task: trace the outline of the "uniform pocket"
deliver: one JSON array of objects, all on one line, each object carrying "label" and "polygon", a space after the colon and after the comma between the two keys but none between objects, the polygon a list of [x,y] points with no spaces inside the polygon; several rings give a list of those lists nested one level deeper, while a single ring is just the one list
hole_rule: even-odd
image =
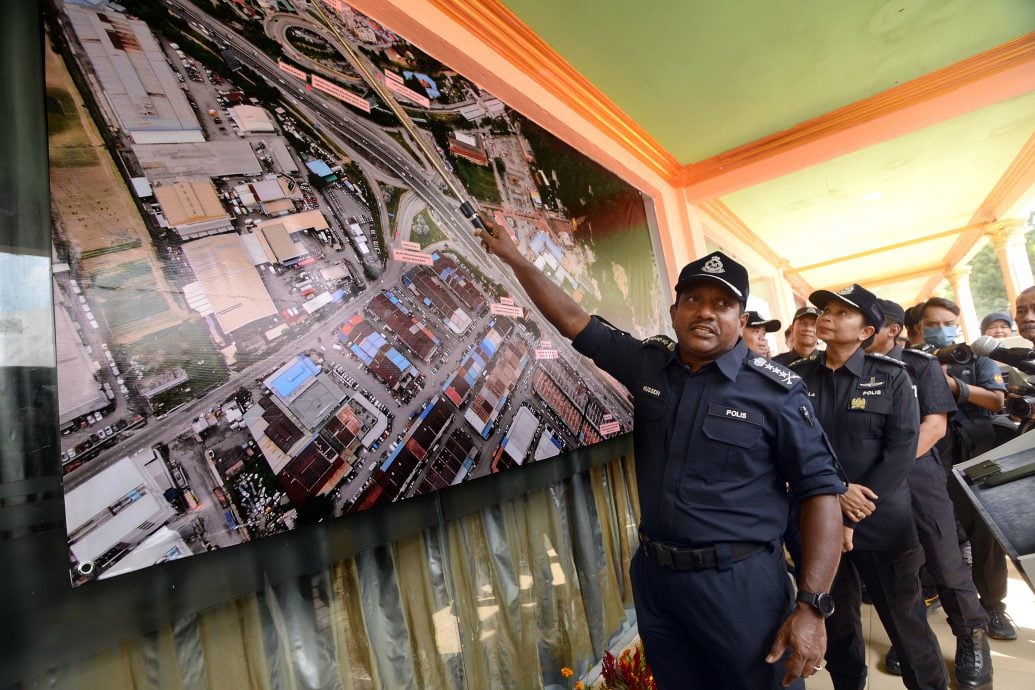
[{"label": "uniform pocket", "polygon": [[633,392],[635,413],[639,418],[649,421],[655,421],[660,419],[666,411],[668,400],[667,387],[660,381],[645,381],[641,380]]},{"label": "uniform pocket", "polygon": [[638,418],[649,421],[657,421],[664,415],[668,401],[642,393],[634,395],[634,406],[635,414]]},{"label": "uniform pocket", "polygon": [[894,589],[898,599],[897,604],[909,605],[918,603],[921,597],[921,589],[919,572],[924,562],[924,555],[921,548],[912,548],[897,553],[892,563],[892,571],[894,575]]},{"label": "uniform pocket", "polygon": [[891,399],[886,396],[861,396],[856,393],[850,400],[848,413],[846,417],[848,434],[857,438],[882,438],[887,414],[891,414],[893,406]]},{"label": "uniform pocket", "polygon": [[750,474],[752,465],[752,449],[760,442],[763,432],[762,418],[760,413],[711,404],[702,426],[703,437],[699,449],[690,449],[695,455],[692,466],[696,475],[711,479],[731,481],[747,478]]}]

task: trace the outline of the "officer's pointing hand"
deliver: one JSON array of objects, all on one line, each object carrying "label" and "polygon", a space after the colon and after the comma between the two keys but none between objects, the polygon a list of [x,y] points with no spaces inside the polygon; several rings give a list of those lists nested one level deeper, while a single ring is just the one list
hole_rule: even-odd
[{"label": "officer's pointing hand", "polygon": [[483,220],[492,232],[487,232],[479,228],[475,228],[475,236],[480,239],[483,247],[488,253],[495,255],[508,264],[515,258],[521,258],[517,247],[506,229],[487,221]]}]

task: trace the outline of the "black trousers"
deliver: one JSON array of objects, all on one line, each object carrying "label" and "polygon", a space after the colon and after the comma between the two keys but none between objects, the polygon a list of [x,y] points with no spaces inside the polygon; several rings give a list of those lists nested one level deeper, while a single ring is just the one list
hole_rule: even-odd
[{"label": "black trousers", "polygon": [[988,611],[1005,611],[1005,599],[1007,592],[1008,571],[1005,552],[956,480],[952,478],[948,483],[949,494],[955,507],[957,518],[971,544],[973,560],[971,574],[983,608]]},{"label": "black trousers", "polygon": [[911,690],[945,690],[949,685],[944,661],[936,638],[928,624],[920,588],[918,572],[923,561],[923,552],[918,546],[907,550],[893,551],[855,551],[844,554],[832,588],[836,611],[827,621],[827,668],[836,690],[863,690],[866,684],[867,672],[865,640],[861,624],[861,581],[865,584],[874,606],[900,658],[905,686]]},{"label": "black trousers", "polygon": [[925,557],[925,567],[937,590],[954,636],[961,637],[974,628],[987,629],[988,614],[980,603],[970,569],[964,561],[960,551],[953,504],[947,492],[945,470],[939,461],[928,453],[917,460],[907,479],[911,495],[914,518]]},{"label": "black trousers", "polygon": [[[777,631],[794,606],[791,584],[779,544],[774,544],[754,555],[725,567],[698,571],[678,571],[656,564],[640,548],[635,554],[630,567],[639,632],[659,690],[781,690],[785,668],[782,662],[767,664],[765,660]],[[789,687],[802,690],[805,684],[799,679]]]}]

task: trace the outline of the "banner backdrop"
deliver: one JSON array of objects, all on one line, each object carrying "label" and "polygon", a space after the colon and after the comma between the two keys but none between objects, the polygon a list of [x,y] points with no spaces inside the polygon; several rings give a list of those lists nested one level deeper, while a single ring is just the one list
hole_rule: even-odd
[{"label": "banner backdrop", "polygon": [[55,314],[66,515],[74,585],[262,537],[550,458],[631,430],[632,412],[624,390],[585,360],[535,311],[510,273],[483,251],[459,208],[467,200],[514,237],[524,254],[587,309],[642,337],[667,330],[667,286],[660,286],[642,197],[637,191],[384,26],[340,2],[312,4],[306,13],[269,12],[234,3],[131,0],[116,6],[67,3],[47,21],[46,79],[54,241]]}]

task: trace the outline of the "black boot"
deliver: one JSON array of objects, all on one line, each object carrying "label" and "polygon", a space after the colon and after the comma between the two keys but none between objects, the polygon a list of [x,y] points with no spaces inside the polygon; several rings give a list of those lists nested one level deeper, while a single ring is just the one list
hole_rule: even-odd
[{"label": "black boot", "polygon": [[891,647],[884,658],[885,671],[890,674],[898,676],[902,676],[901,664],[896,649]]},{"label": "black boot", "polygon": [[978,629],[973,629],[957,639],[955,659],[955,674],[959,687],[972,688],[980,687],[991,682],[993,672],[988,639],[984,630]]}]

